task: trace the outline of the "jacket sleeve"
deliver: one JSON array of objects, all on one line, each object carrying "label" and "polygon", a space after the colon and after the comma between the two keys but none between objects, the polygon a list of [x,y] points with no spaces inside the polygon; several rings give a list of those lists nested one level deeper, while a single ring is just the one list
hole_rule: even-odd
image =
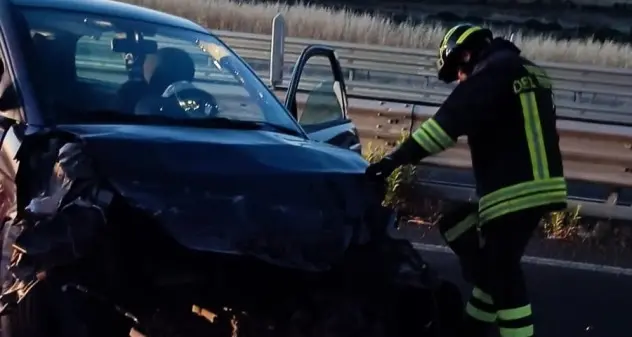
[{"label": "jacket sleeve", "polygon": [[498,94],[502,89],[491,72],[476,74],[456,87],[440,107],[434,116],[423,122],[417,130],[412,133],[411,138],[416,142],[423,154],[419,157],[423,158],[430,155],[439,153],[455,145],[460,136],[471,134],[483,126],[493,109],[493,105],[498,103],[497,98]]}]

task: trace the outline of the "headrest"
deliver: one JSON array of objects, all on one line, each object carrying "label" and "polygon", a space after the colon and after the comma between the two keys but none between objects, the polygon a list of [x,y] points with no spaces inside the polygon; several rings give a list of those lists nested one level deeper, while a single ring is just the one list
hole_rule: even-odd
[{"label": "headrest", "polygon": [[167,47],[163,48],[160,48],[155,55],[156,59],[155,69],[154,70],[150,77],[149,84],[153,91],[157,93],[161,93],[171,84],[178,81],[192,81],[195,74],[195,66],[192,58],[184,51],[180,49],[171,47]]}]

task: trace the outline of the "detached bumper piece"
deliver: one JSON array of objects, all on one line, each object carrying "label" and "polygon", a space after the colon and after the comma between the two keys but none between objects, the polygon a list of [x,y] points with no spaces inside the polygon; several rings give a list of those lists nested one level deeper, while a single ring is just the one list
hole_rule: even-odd
[{"label": "detached bumper piece", "polygon": [[81,142],[62,142],[63,137],[48,135],[32,135],[26,137],[16,157],[22,163],[16,177],[18,206],[23,205],[14,220],[5,224],[4,233],[12,237],[12,246],[4,247],[4,258],[10,259],[8,266],[9,274],[4,280],[4,290],[0,298],[3,313],[7,312],[21,301],[52,269],[70,264],[89,253],[106,223],[105,212],[115,194],[102,187],[89,159],[83,154]]}]

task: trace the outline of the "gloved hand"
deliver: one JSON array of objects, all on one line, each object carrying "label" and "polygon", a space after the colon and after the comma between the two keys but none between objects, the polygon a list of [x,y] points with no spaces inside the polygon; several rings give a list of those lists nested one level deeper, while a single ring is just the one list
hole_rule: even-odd
[{"label": "gloved hand", "polygon": [[369,179],[374,180],[378,180],[385,181],[393,172],[396,168],[401,166],[395,162],[392,158],[388,157],[384,157],[384,158],[377,162],[369,165],[366,170],[365,174]]}]

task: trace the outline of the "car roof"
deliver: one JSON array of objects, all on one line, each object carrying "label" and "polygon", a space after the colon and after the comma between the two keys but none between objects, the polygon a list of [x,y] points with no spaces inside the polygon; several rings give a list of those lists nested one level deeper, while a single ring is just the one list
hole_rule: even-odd
[{"label": "car roof", "polygon": [[25,6],[37,8],[46,8],[90,13],[95,14],[103,14],[115,16],[122,18],[139,20],[158,24],[178,27],[205,33],[209,32],[199,25],[187,19],[151,9],[111,0],[10,0],[11,3],[20,6]]}]

